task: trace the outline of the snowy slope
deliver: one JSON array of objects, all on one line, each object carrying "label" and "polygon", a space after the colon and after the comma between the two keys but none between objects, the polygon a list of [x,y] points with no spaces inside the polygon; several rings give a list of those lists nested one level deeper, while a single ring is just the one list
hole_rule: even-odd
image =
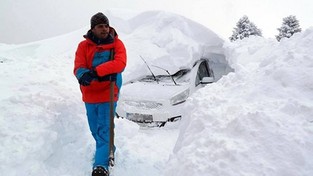
[{"label": "snowy slope", "polygon": [[[178,123],[170,124],[162,129],[141,129],[135,124],[124,119],[116,119],[117,164],[114,171],[116,176],[132,175],[141,176],[178,175],[182,176],[197,175],[308,175],[313,175],[313,146],[312,142],[313,132],[313,104],[312,99],[313,95],[313,63],[311,47],[313,43],[313,28],[288,40],[284,40],[280,43],[259,38],[254,38],[231,44],[225,43],[227,59],[236,72],[223,77],[216,83],[202,89],[190,98],[185,108],[188,117]],[[82,176],[89,175],[91,169],[94,145],[86,120],[85,111],[77,81],[72,73],[74,56],[77,44],[88,29],[87,27],[68,34],[46,40],[20,45],[10,45],[0,44],[0,140],[0,175],[13,176],[21,175],[30,176],[46,175],[51,176]],[[220,41],[210,30],[183,17],[163,12],[147,12],[129,19],[116,17],[116,24],[112,23],[127,46],[129,58],[128,67],[123,74],[126,80],[138,74],[147,73],[138,55],[143,55],[149,62],[157,64],[165,56],[193,56],[194,50],[198,56],[204,53],[203,46],[211,44],[189,32],[197,31],[204,36],[211,37],[214,42]],[[173,63],[171,68],[176,69],[179,64]],[[133,29],[131,25],[136,23],[139,28]],[[159,35],[165,39],[160,41]],[[154,19],[153,23],[147,19]]]}]

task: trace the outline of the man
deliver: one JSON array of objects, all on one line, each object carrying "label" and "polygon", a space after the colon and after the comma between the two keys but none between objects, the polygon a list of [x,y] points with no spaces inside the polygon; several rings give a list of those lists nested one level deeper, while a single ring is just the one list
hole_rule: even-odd
[{"label": "man", "polygon": [[99,12],[93,16],[90,21],[91,25],[91,28],[84,37],[86,39],[79,43],[76,53],[74,65],[74,73],[79,82],[82,95],[82,99],[85,103],[90,130],[96,142],[95,160],[93,166],[93,176],[99,175],[100,176],[104,175],[105,176],[110,174],[108,172],[110,147],[109,148],[110,134],[110,85],[111,81],[115,81],[114,88],[114,113],[115,111],[116,103],[118,99],[118,96],[122,81],[121,73],[124,69],[126,65],[126,50],[123,42],[119,39],[115,29],[109,26],[109,20],[103,13]]}]

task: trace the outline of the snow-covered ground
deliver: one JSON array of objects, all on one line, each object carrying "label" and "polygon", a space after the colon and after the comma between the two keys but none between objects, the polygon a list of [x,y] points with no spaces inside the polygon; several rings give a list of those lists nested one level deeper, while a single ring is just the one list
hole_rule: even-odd
[{"label": "snow-covered ground", "polygon": [[[274,40],[254,37],[233,43],[224,43],[226,58],[234,70],[234,72],[222,77],[218,82],[201,89],[189,98],[185,107],[185,118],[178,122],[167,125],[163,128],[143,129],[124,119],[116,119],[116,135],[117,157],[114,176],[157,176],[161,175],[168,176],[244,175],[255,176],[263,175],[278,176],[313,176],[313,66],[313,27],[289,39],[284,39],[279,43]],[[77,81],[72,72],[74,56],[77,44],[88,29],[89,24],[85,28],[57,37],[27,44],[15,45],[0,44],[0,140],[0,175],[11,176],[23,175],[28,176],[84,176],[90,174],[94,147],[94,142],[89,131]],[[215,49],[222,46],[218,36],[208,29],[183,17],[161,12],[146,12],[128,20],[113,17],[112,26],[116,28],[128,51],[128,66],[123,75],[125,80],[147,71],[139,56],[143,56],[151,63],[163,63],[165,56],[175,56],[174,59],[188,58],[186,65],[197,57],[205,55],[208,47]],[[181,59],[179,63],[171,62],[173,70],[179,66]],[[212,48],[212,40],[219,44]],[[137,24],[136,30],[131,24]],[[195,37],[194,32],[200,35]]]}]

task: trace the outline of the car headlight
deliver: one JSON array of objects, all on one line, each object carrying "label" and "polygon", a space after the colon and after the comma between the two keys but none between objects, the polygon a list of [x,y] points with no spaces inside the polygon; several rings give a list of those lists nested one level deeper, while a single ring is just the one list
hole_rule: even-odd
[{"label": "car headlight", "polygon": [[175,105],[185,102],[188,97],[189,97],[190,90],[188,89],[176,95],[170,99],[171,104],[174,105]]}]

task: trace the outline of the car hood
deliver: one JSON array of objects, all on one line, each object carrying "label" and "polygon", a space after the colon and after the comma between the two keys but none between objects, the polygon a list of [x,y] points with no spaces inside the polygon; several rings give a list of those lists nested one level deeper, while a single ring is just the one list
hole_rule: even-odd
[{"label": "car hood", "polygon": [[121,88],[121,92],[120,97],[123,100],[145,100],[149,101],[154,100],[169,100],[174,96],[182,92],[187,89],[188,89],[188,84],[182,85],[180,85],[158,84],[156,82],[152,83],[142,82],[138,82],[134,83],[130,83],[125,85]]}]

